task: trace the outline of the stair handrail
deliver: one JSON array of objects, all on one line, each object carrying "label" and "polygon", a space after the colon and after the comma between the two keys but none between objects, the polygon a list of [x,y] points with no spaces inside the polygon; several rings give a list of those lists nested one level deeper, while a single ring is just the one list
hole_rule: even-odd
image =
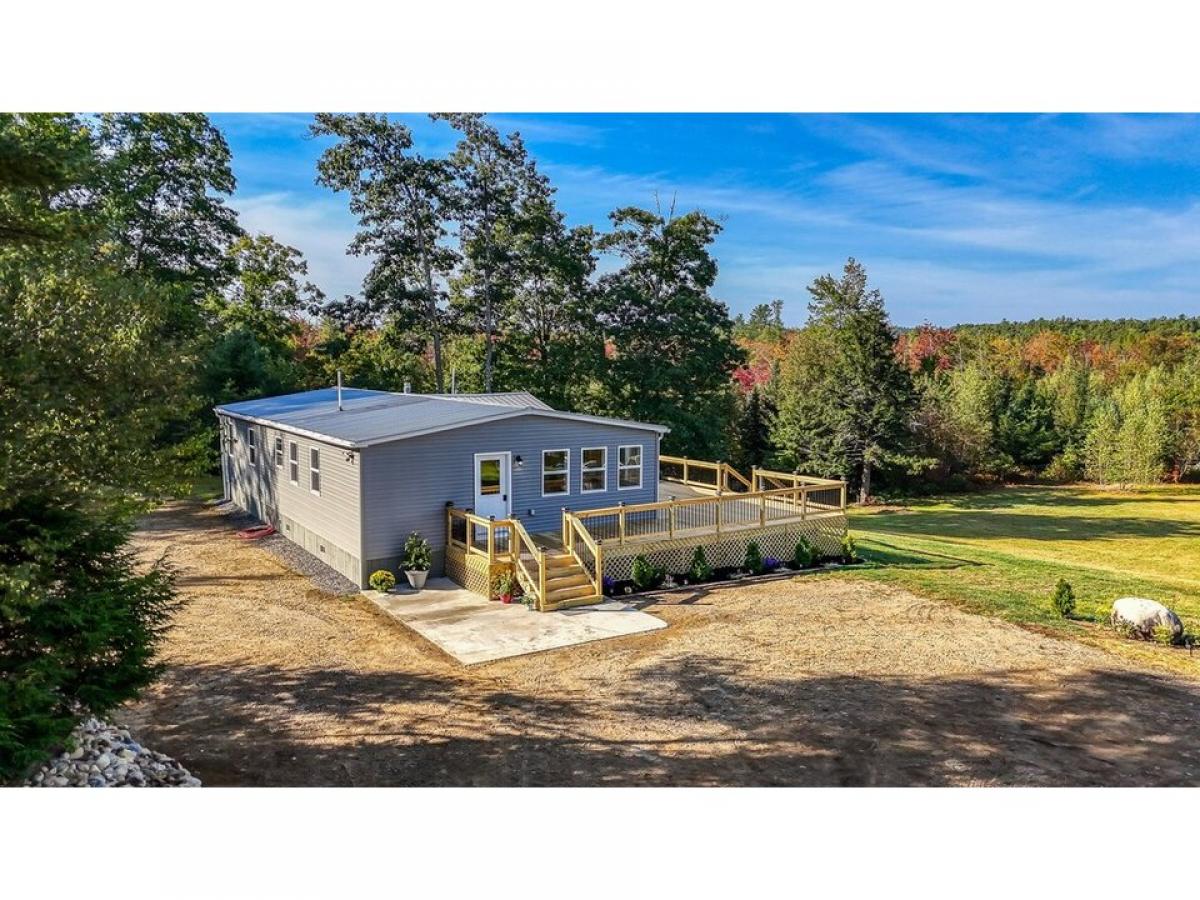
[{"label": "stair handrail", "polygon": [[603,596],[603,544],[593,536],[574,513],[565,509],[562,514],[563,518],[564,547],[576,561],[582,570],[587,574],[587,567],[579,556],[575,549],[575,538],[580,538],[592,553],[595,563],[595,573],[592,581],[596,596]]},{"label": "stair handrail", "polygon": [[[544,603],[545,595],[546,569],[547,565],[545,551],[535,543],[521,522],[517,518],[508,520],[514,540],[510,549],[512,565],[523,588],[534,596],[539,611]],[[526,571],[521,559],[521,550],[523,544],[527,547],[537,563],[537,578],[535,583],[532,575]]]}]

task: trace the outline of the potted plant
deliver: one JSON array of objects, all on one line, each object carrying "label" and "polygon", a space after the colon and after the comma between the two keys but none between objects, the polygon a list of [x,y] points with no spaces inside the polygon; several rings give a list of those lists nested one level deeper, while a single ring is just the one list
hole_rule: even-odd
[{"label": "potted plant", "polygon": [[497,575],[493,580],[492,588],[495,595],[499,598],[502,603],[508,604],[512,602],[516,581],[514,574],[510,571],[504,571]]},{"label": "potted plant", "polygon": [[431,564],[431,556],[429,543],[419,532],[415,531],[408,536],[405,543],[402,567],[411,587],[416,590],[420,590],[424,587]]}]

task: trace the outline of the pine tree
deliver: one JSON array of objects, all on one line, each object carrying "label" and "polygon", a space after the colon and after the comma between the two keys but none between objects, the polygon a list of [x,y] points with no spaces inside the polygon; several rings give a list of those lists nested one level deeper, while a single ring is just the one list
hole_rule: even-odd
[{"label": "pine tree", "polygon": [[825,474],[848,477],[858,489],[860,503],[870,496],[874,471],[881,466],[900,463],[912,469],[926,463],[909,455],[916,398],[909,374],[895,358],[896,337],[889,323],[880,291],[868,289],[865,268],[850,258],[839,280],[830,275],[818,277],[810,287],[809,320],[804,337],[794,342],[781,375],[780,406],[774,437],[785,460],[799,467],[814,468]]}]

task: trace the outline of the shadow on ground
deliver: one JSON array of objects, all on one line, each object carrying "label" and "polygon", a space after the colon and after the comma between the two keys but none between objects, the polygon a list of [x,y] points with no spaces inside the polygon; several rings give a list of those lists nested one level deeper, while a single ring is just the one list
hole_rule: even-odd
[{"label": "shadow on ground", "polygon": [[1172,785],[1200,783],[1200,692],[1182,683],[1146,674],[1091,670],[1066,678],[1051,692],[1014,670],[975,678],[929,680],[849,677],[746,679],[734,664],[687,656],[631,672],[619,687],[552,699],[487,678],[332,670],[286,671],[251,664],[234,668],[198,666],[174,668],[140,733],[148,743],[180,759],[211,785],[946,785],[977,784],[1082,785]]}]

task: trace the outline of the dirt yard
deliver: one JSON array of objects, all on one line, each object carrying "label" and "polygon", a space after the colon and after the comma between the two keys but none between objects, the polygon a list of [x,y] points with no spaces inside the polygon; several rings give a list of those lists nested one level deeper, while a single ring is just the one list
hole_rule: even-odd
[{"label": "dirt yard", "polygon": [[680,591],[647,609],[670,623],[663,631],[469,668],[458,665],[359,598],[325,595],[262,549],[235,539],[224,518],[195,504],[176,504],[150,516],[137,541],[147,556],[168,552],[180,569],[180,592],[187,601],[166,650],[167,676],[140,701],[115,716],[151,746],[179,759],[208,785],[1167,785],[1200,784],[1200,684],[1139,668],[1103,652],[969,614],[890,587],[807,576],[755,585]]}]

